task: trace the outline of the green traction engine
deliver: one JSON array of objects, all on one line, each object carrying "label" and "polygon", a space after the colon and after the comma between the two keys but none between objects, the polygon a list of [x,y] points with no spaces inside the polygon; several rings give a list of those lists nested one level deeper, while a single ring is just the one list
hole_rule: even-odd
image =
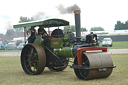
[{"label": "green traction engine", "polygon": [[[36,26],[40,26],[41,24],[44,28],[48,29],[52,29],[56,27],[57,28],[53,30],[51,34],[49,31],[49,34],[44,36],[39,36],[41,35],[36,36],[36,38],[33,43],[27,43],[22,50],[21,55],[21,64],[23,69],[26,74],[32,75],[41,74],[44,70],[45,67],[47,67],[52,71],[63,71],[68,66],[69,66],[74,69],[74,72],[76,76],[80,79],[84,80],[101,78],[105,78],[109,76],[110,76],[114,67],[112,60],[109,54],[107,54],[107,48],[101,47],[98,46],[98,44],[97,35],[92,33],[89,34],[83,37],[81,37],[80,24],[80,11],[75,11],[74,13],[75,17],[76,35],[76,36],[70,31],[66,32],[68,33],[63,33],[63,30],[59,29],[59,27],[69,25],[69,22],[65,20],[61,19],[49,19],[41,21],[30,22],[17,24],[18,25],[14,25],[14,28],[19,28],[24,27],[24,29],[27,27]],[[69,58],[74,58],[74,61],[72,61],[72,65],[68,65],[70,61]],[[26,34],[25,37],[26,39]]]}]

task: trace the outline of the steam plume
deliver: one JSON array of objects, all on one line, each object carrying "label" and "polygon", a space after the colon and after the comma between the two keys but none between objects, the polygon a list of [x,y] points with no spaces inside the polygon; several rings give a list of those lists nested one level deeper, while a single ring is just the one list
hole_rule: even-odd
[{"label": "steam plume", "polygon": [[44,18],[46,18],[46,16],[44,12],[39,12],[33,16],[33,19],[36,20],[40,20]]},{"label": "steam plume", "polygon": [[76,10],[80,10],[80,7],[79,6],[75,4],[72,6],[71,6],[65,8],[61,3],[58,7],[57,5],[57,8],[61,14],[65,14],[72,13]]},{"label": "steam plume", "polygon": [[5,29],[13,29],[12,23],[9,19],[6,23],[5,21],[6,27],[5,25]]}]

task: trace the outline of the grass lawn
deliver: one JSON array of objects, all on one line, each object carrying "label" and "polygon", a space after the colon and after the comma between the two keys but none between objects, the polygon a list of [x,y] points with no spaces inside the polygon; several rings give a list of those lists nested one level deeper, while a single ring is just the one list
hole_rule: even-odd
[{"label": "grass lawn", "polygon": [[[111,47],[106,47],[109,49],[119,49],[128,48],[128,41],[121,41],[119,42],[113,42],[113,46]],[[100,46],[102,46],[101,42],[100,41]]]},{"label": "grass lawn", "polygon": [[0,52],[20,52],[22,50],[0,50]]},{"label": "grass lawn", "polygon": [[20,57],[0,57],[0,85],[128,85],[128,54],[115,54],[111,55],[113,62],[117,67],[113,70],[113,73],[108,78],[100,79],[89,80],[87,81],[79,80],[75,75],[72,68],[67,67],[64,71],[60,72],[53,72],[49,71],[46,67],[43,73],[39,75],[26,75],[23,71],[20,64]]},{"label": "grass lawn", "polygon": [[[113,46],[111,47],[106,47],[109,49],[119,49],[128,48],[128,41],[121,41],[119,42],[113,42]],[[22,50],[0,50],[0,52],[20,52]],[[102,46],[102,43],[100,41],[100,46]]]}]

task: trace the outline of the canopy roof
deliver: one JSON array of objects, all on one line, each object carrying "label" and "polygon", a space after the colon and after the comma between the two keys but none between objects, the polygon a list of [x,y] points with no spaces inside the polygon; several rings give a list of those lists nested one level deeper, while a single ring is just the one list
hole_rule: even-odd
[{"label": "canopy roof", "polygon": [[69,22],[65,20],[61,19],[46,19],[48,20],[38,21],[26,22],[17,24],[12,26],[15,28],[28,27],[34,26],[38,26],[43,25],[45,27],[54,27],[61,26],[65,26],[69,25]]}]

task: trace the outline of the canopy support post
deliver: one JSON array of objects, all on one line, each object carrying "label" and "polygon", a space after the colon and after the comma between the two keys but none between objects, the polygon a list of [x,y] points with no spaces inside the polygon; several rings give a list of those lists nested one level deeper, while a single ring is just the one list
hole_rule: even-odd
[{"label": "canopy support post", "polygon": [[24,42],[26,45],[26,37],[27,29],[28,28],[24,27]]}]

